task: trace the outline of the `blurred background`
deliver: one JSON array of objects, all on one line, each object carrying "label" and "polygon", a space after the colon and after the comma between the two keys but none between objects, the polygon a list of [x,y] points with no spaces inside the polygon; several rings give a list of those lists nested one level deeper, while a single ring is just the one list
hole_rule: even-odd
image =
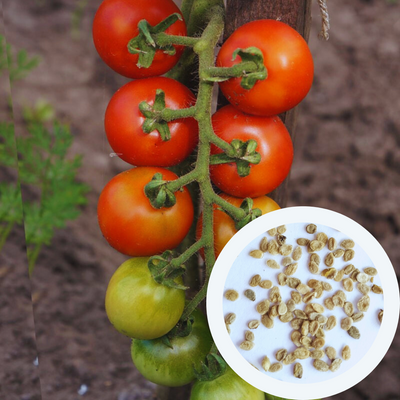
[{"label": "blurred background", "polygon": [[[108,246],[98,229],[96,211],[97,199],[103,187],[116,174],[129,168],[129,164],[109,155],[112,151],[106,140],[103,123],[105,109],[112,94],[128,80],[111,71],[99,58],[92,43],[91,23],[101,0],[2,0],[6,40],[12,47],[17,69],[23,75],[13,81],[11,93],[17,137],[21,139],[23,196],[29,220],[35,228],[26,232],[29,262],[35,267],[30,287],[27,273],[1,275],[1,267],[28,266],[22,225],[6,240],[11,256],[4,257],[6,245],[2,252],[0,271],[2,325],[0,329],[7,373],[3,378],[4,398],[12,400],[60,400],[91,399],[142,400],[155,398],[158,389],[139,375],[130,359],[130,340],[116,332],[108,321],[104,309],[105,290],[112,273],[126,258]],[[315,79],[311,91],[301,105],[295,140],[295,157],[289,185],[288,205],[309,205],[328,208],[342,213],[357,221],[375,236],[387,252],[399,277],[400,249],[400,49],[400,2],[393,0],[337,0],[329,4],[331,30],[329,42],[318,40],[320,17],[317,5],[313,6],[313,20],[309,44],[315,60]],[[334,400],[400,400],[400,338],[397,334],[389,352],[372,374],[351,390],[333,397]],[[45,167],[48,154],[55,153],[46,140],[50,132],[55,132],[61,143],[57,155],[67,172],[71,196],[63,195],[68,215],[59,215],[57,207],[62,189],[54,182],[48,183],[48,201],[54,214],[47,215],[45,224],[37,222],[37,201],[43,189],[42,177],[32,174],[32,166]],[[11,324],[9,340],[3,340],[5,315],[21,313],[15,304],[24,293],[26,318]],[[31,290],[39,365],[37,366],[33,321],[30,315],[29,294]],[[34,143],[41,143],[39,159],[31,156]],[[2,171],[2,180],[16,180],[16,174]],[[18,53],[22,48],[28,52],[24,59],[18,61]],[[3,113],[9,113],[10,105],[5,101]]]}]

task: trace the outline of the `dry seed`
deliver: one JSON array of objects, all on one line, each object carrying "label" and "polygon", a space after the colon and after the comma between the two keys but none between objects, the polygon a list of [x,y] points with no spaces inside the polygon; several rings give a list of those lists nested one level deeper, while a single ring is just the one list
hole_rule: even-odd
[{"label": "dry seed", "polygon": [[232,313],[228,313],[225,317],[225,323],[229,325],[230,324],[231,324],[235,321],[236,317],[236,314]]},{"label": "dry seed", "polygon": [[276,356],[277,361],[281,361],[284,360],[287,355],[287,350],[285,349],[281,349],[277,351]]},{"label": "dry seed", "polygon": [[353,285],[354,287],[352,279],[348,278],[347,278],[343,280],[343,286],[346,291],[351,292],[353,291]]},{"label": "dry seed", "polygon": [[319,272],[319,268],[317,264],[315,262],[311,261],[309,264],[309,271],[313,274],[318,274]]},{"label": "dry seed", "polygon": [[325,310],[325,308],[321,305],[317,303],[312,303],[311,305],[315,311],[319,313],[323,313]]},{"label": "dry seed", "polygon": [[268,357],[266,356],[265,356],[262,361],[261,363],[262,367],[265,371],[268,371],[270,369],[271,363]]},{"label": "dry seed", "polygon": [[269,372],[277,372],[281,370],[282,370],[283,367],[281,363],[276,363],[272,364],[269,368]]},{"label": "dry seed", "polygon": [[272,319],[266,314],[264,314],[261,319],[261,322],[266,328],[271,329],[273,328],[274,324],[273,319]]},{"label": "dry seed", "polygon": [[287,307],[288,311],[293,311],[295,309],[296,305],[296,304],[293,299],[289,299],[286,304],[287,304]]},{"label": "dry seed", "polygon": [[347,262],[353,259],[355,255],[355,251],[352,249],[347,249],[344,254],[343,256],[343,260],[346,262]]},{"label": "dry seed", "polygon": [[337,322],[336,317],[334,315],[330,315],[332,316],[329,316],[327,321],[325,325],[325,330],[328,331],[332,329],[336,326]]},{"label": "dry seed", "polygon": [[316,359],[321,359],[324,355],[324,354],[323,350],[319,349],[317,349],[313,351],[312,350],[310,354],[311,358]]},{"label": "dry seed", "polygon": [[360,271],[356,268],[355,268],[350,275],[350,278],[355,282],[357,281],[356,278],[358,274]]},{"label": "dry seed", "polygon": [[314,224],[310,224],[306,226],[306,229],[307,233],[312,234],[314,234],[316,232],[317,228],[318,227]]},{"label": "dry seed", "polygon": [[334,253],[332,253],[335,258],[339,258],[343,256],[344,254],[344,250],[342,249],[338,249],[334,251],[332,252]]},{"label": "dry seed", "polygon": [[325,333],[321,326],[320,327],[316,333],[315,336],[317,338],[323,338],[325,337]]},{"label": "dry seed", "polygon": [[320,284],[321,286],[321,282],[315,279],[310,279],[307,283],[307,285],[311,288],[316,289]]},{"label": "dry seed", "polygon": [[351,337],[355,339],[359,339],[360,337],[360,333],[358,329],[354,326],[353,326],[347,331]]},{"label": "dry seed", "polygon": [[312,255],[311,253],[310,260],[311,262],[315,262],[319,267],[321,260],[321,259],[319,255],[315,253],[313,253]]},{"label": "dry seed", "polygon": [[264,255],[264,253],[260,250],[254,250],[250,252],[249,255],[254,258],[261,259]]},{"label": "dry seed", "polygon": [[357,281],[361,283],[367,283],[369,281],[370,277],[365,273],[359,272],[356,277]]},{"label": "dry seed", "polygon": [[277,232],[281,234],[284,234],[286,231],[286,227],[285,225],[281,225],[283,226],[279,226],[277,229]]},{"label": "dry seed", "polygon": [[292,312],[288,311],[284,314],[279,316],[280,321],[286,323],[292,321],[294,317],[293,316]]},{"label": "dry seed", "polygon": [[309,328],[309,332],[312,336],[316,336],[315,335],[318,330],[320,326],[319,322],[317,321],[312,321],[313,322],[310,322]]},{"label": "dry seed", "polygon": [[271,290],[269,294],[271,302],[278,302],[277,298],[280,297],[280,291],[278,286],[274,286]]},{"label": "dry seed", "polygon": [[308,314],[308,318],[312,321],[316,320],[317,316],[320,315],[318,312],[315,312],[314,308],[313,311]]},{"label": "dry seed", "polygon": [[335,294],[336,295],[343,300],[343,305],[347,300],[346,295],[342,290],[338,290]]},{"label": "dry seed", "polygon": [[244,341],[239,345],[240,349],[247,351],[251,350],[252,348],[253,350],[254,344],[254,343],[250,341],[244,340],[246,341]]},{"label": "dry seed", "polygon": [[370,305],[370,297],[367,295],[365,295],[361,297],[361,298],[357,303],[357,308],[362,312],[366,312],[368,309]]},{"label": "dry seed", "polygon": [[296,363],[294,367],[294,372],[293,372],[295,377],[301,379],[303,375],[303,368],[301,364],[300,363]]},{"label": "dry seed", "polygon": [[294,260],[297,261],[301,258],[302,254],[302,250],[301,247],[297,246],[294,250],[292,255]]},{"label": "dry seed", "polygon": [[286,304],[282,302],[278,307],[278,313],[279,315],[283,315],[287,313],[288,310]]},{"label": "dry seed", "polygon": [[362,312],[357,312],[352,315],[353,323],[355,323],[361,321],[364,317],[364,313]]},{"label": "dry seed", "polygon": [[336,358],[337,354],[336,350],[333,347],[329,346],[325,348],[325,352],[329,359],[333,361]]},{"label": "dry seed", "polygon": [[327,309],[332,310],[334,309],[335,305],[333,302],[332,298],[331,297],[324,299],[324,304]]},{"label": "dry seed", "polygon": [[313,366],[319,371],[325,372],[329,370],[329,367],[327,363],[322,360],[318,359],[315,359],[313,363]]},{"label": "dry seed", "polygon": [[271,319],[277,317],[278,315],[278,305],[275,305],[271,307],[269,312],[268,315]]},{"label": "dry seed", "polygon": [[281,262],[284,267],[285,265],[285,267],[289,265],[293,262],[293,259],[289,256],[285,257],[284,257]]},{"label": "dry seed", "polygon": [[284,244],[279,248],[279,254],[281,254],[283,256],[289,256],[292,252],[293,247],[292,245]]},{"label": "dry seed", "polygon": [[333,279],[335,277],[337,270],[334,268],[327,268],[329,269],[324,269],[320,274],[328,279]]},{"label": "dry seed", "polygon": [[246,289],[244,292],[245,297],[251,300],[251,301],[255,301],[256,300],[256,296],[254,291],[250,289]]},{"label": "dry seed", "polygon": [[255,337],[254,333],[250,331],[246,330],[248,331],[245,331],[245,340],[248,341],[252,341],[250,342],[254,341]]},{"label": "dry seed", "polygon": [[382,309],[378,314],[378,319],[380,323],[382,323],[384,311]]},{"label": "dry seed", "polygon": [[324,291],[331,291],[332,289],[332,287],[330,283],[328,282],[322,282],[322,287]]},{"label": "dry seed", "polygon": [[344,273],[347,275],[351,274],[355,269],[354,265],[352,264],[350,264],[345,267],[344,268]]},{"label": "dry seed", "polygon": [[308,305],[307,303],[304,309],[304,311],[309,317],[310,320],[310,315],[311,313],[315,313],[315,311],[311,304],[312,303],[308,303]]},{"label": "dry seed", "polygon": [[285,286],[287,283],[287,275],[286,275],[283,273],[279,273],[278,276],[278,284],[281,286]]},{"label": "dry seed", "polygon": [[342,358],[346,361],[350,359],[351,357],[351,351],[349,346],[347,345],[345,345],[342,350]]},{"label": "dry seed", "polygon": [[253,320],[249,322],[248,325],[249,329],[257,329],[260,324],[260,321],[256,320]]},{"label": "dry seed", "polygon": [[331,365],[330,364],[330,369],[332,372],[336,372],[339,368],[342,362],[343,361],[339,358],[338,358],[334,360],[333,361]]},{"label": "dry seed", "polygon": [[279,250],[279,246],[276,240],[272,239],[274,240],[269,241],[267,247],[268,252],[273,255],[277,255]]},{"label": "dry seed", "polygon": [[296,278],[291,276],[292,277],[288,277],[287,284],[290,288],[294,289],[301,283],[300,279]]},{"label": "dry seed", "polygon": [[265,237],[263,237],[259,245],[259,249],[264,253],[268,251],[268,239]]},{"label": "dry seed", "polygon": [[296,239],[298,240],[296,241],[299,246],[308,246],[308,245],[310,242],[310,240],[305,238],[298,238],[300,239]]},{"label": "dry seed", "polygon": [[335,306],[339,307],[343,307],[345,302],[342,298],[336,295],[332,296],[332,301],[334,305]]},{"label": "dry seed", "polygon": [[257,274],[258,275],[254,275],[251,279],[249,283],[249,284],[251,287],[255,287],[258,286],[261,281],[261,276]]},{"label": "dry seed", "polygon": [[369,275],[371,276],[375,276],[377,275],[377,271],[376,268],[370,267],[366,267],[368,268],[364,268],[364,272]]},{"label": "dry seed", "polygon": [[298,318],[302,319],[307,320],[308,318],[307,314],[303,311],[298,309],[294,310],[293,312],[297,318]]},{"label": "dry seed", "polygon": [[302,335],[307,336],[309,332],[309,328],[310,322],[308,320],[304,320],[304,321],[301,326],[301,331]]},{"label": "dry seed", "polygon": [[296,290],[300,293],[304,295],[305,294],[309,293],[311,291],[310,287],[309,287],[306,285],[302,283],[300,283],[296,288]]},{"label": "dry seed", "polygon": [[300,338],[301,340],[302,336],[300,332],[296,330],[293,330],[291,334],[291,339],[294,344],[298,347],[301,347]]},{"label": "dry seed", "polygon": [[345,312],[347,316],[351,317],[354,313],[354,305],[350,302],[345,302],[344,307],[343,305],[344,312]]},{"label": "dry seed", "polygon": [[329,237],[328,244],[328,248],[330,251],[334,251],[337,247],[337,240],[335,238],[331,237],[330,239]]},{"label": "dry seed", "polygon": [[322,325],[326,324],[326,323],[328,319],[329,318],[321,314],[318,314],[316,318],[314,319],[317,321]]},{"label": "dry seed", "polygon": [[371,289],[373,293],[378,294],[383,294],[383,289],[379,286],[374,284]]},{"label": "dry seed", "polygon": [[293,291],[291,293],[291,297],[296,304],[300,304],[302,299],[301,295],[297,292]]},{"label": "dry seed", "polygon": [[316,296],[317,292],[313,291],[315,292],[312,292],[308,293],[303,296],[303,301],[304,303],[308,303],[312,301]]},{"label": "dry seed", "polygon": [[285,268],[284,273],[288,276],[289,276],[293,275],[296,271],[298,267],[298,263],[293,263],[291,264]]},{"label": "dry seed", "polygon": [[315,291],[316,295],[315,298],[317,298],[317,299],[322,297],[323,291],[322,285],[318,287]]},{"label": "dry seed", "polygon": [[270,289],[272,286],[272,282],[269,280],[262,280],[259,284],[260,287],[266,289]]},{"label": "dry seed", "polygon": [[336,282],[340,282],[343,278],[344,274],[344,270],[343,269],[339,271],[338,271],[335,276],[334,279]]},{"label": "dry seed", "polygon": [[311,347],[312,339],[311,337],[307,336],[301,336],[300,340],[299,341],[301,344],[307,348]]},{"label": "dry seed", "polygon": [[231,333],[230,325],[229,324],[225,324],[226,326],[227,331],[230,336]]},{"label": "dry seed", "polygon": [[292,320],[291,323],[292,328],[297,330],[300,329],[301,326],[304,321],[305,320],[298,318],[296,318]]},{"label": "dry seed", "polygon": [[279,234],[278,233],[277,239],[276,239],[279,246],[281,246],[285,244],[286,240],[286,236]]},{"label": "dry seed", "polygon": [[277,233],[277,228],[273,228],[267,231],[267,233],[271,236],[275,236]]},{"label": "dry seed", "polygon": [[332,267],[334,263],[335,259],[334,255],[332,254],[334,253],[328,253],[324,260],[325,265],[329,267]]},{"label": "dry seed", "polygon": [[237,291],[235,290],[227,290],[224,295],[227,300],[234,301],[238,299],[239,295]]},{"label": "dry seed", "polygon": [[316,348],[314,349],[319,349],[323,347],[325,345],[325,341],[322,337],[318,337],[312,341],[312,347]]},{"label": "dry seed", "polygon": [[269,300],[266,299],[257,304],[256,309],[259,314],[263,315],[268,312],[270,304]]},{"label": "dry seed", "polygon": [[280,269],[280,267],[278,263],[274,260],[272,259],[268,259],[270,260],[267,260],[266,264],[271,268],[276,269]]},{"label": "dry seed", "polygon": [[285,365],[289,365],[295,362],[296,360],[296,355],[295,357],[294,353],[289,353],[285,358],[283,361],[284,366]]},{"label": "dry seed", "polygon": [[315,239],[316,240],[312,240],[309,244],[309,247],[313,252],[322,250],[323,249],[325,245],[324,242],[320,241]]},{"label": "dry seed", "polygon": [[365,295],[369,294],[370,290],[371,292],[371,287],[364,283],[358,283],[357,286],[358,290],[363,294]]},{"label": "dry seed", "polygon": [[343,247],[345,249],[352,249],[355,245],[354,241],[350,239],[345,239],[347,240],[343,240],[340,244],[342,248]]},{"label": "dry seed", "polygon": [[351,317],[347,317],[343,319],[342,318],[341,324],[341,328],[347,331],[350,329],[353,323],[353,321]]},{"label": "dry seed", "polygon": [[320,241],[324,243],[324,247],[326,245],[328,241],[328,236],[323,232],[321,232],[316,235],[316,240]]}]

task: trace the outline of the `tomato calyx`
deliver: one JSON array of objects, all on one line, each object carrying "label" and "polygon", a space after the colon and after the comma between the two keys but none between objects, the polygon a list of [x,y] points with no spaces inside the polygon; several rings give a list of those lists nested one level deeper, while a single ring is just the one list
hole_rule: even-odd
[{"label": "tomato calyx", "polygon": [[130,54],[138,54],[139,56],[137,67],[142,68],[146,68],[150,67],[152,63],[157,50],[161,50],[168,55],[175,55],[176,51],[175,46],[168,44],[162,46],[157,44],[153,36],[166,30],[178,20],[182,20],[182,16],[177,13],[172,14],[155,26],[151,26],[146,20],[141,20],[138,24],[139,34],[128,42],[127,48]]},{"label": "tomato calyx", "polygon": [[144,189],[146,197],[148,198],[151,204],[154,208],[159,209],[165,207],[167,208],[172,207],[176,204],[176,198],[174,192],[167,187],[167,183],[170,181],[163,180],[163,177],[161,173],[156,173],[153,177],[151,181],[146,185]]},{"label": "tomato calyx", "polygon": [[217,378],[222,375],[226,372],[227,366],[226,362],[224,361],[222,357],[215,353],[209,353],[206,357],[206,361],[201,363],[201,370],[195,370],[195,376],[198,381],[211,381]]},{"label": "tomato calyx", "polygon": [[172,349],[173,349],[173,345],[171,344],[171,340],[177,337],[186,337],[190,335],[192,331],[194,321],[194,317],[191,315],[188,319],[184,320],[180,320],[173,329],[162,337],[161,340],[163,344]]},{"label": "tomato calyx", "polygon": [[239,230],[249,223],[256,219],[257,218],[262,215],[262,214],[261,210],[257,208],[253,209],[253,199],[249,198],[245,198],[247,199],[244,199],[240,206],[240,210],[241,209],[245,212],[245,216],[239,220],[235,219],[235,227],[238,231]]},{"label": "tomato calyx", "polygon": [[182,285],[178,279],[187,271],[184,265],[176,265],[174,262],[174,257],[175,253],[171,250],[167,250],[161,255],[151,256],[148,262],[148,267],[151,273],[154,280],[158,283],[168,287],[184,290],[189,288],[183,285]]},{"label": "tomato calyx", "polygon": [[245,142],[241,140],[235,139],[230,143],[231,147],[227,152],[212,155],[210,161],[210,165],[222,164],[227,163],[236,163],[238,175],[242,177],[248,176],[250,173],[250,164],[256,164],[260,163],[261,159],[261,155],[255,151],[258,145],[257,141],[251,139]]}]

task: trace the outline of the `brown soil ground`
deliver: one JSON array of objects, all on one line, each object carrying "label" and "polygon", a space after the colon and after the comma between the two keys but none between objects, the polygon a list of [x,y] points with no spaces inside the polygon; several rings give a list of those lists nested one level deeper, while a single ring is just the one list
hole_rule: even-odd
[{"label": "brown soil ground", "polygon": [[[60,119],[70,123],[75,137],[71,153],[84,155],[79,179],[90,185],[89,204],[83,210],[81,217],[56,234],[51,246],[43,250],[37,264],[32,284],[33,305],[39,366],[41,395],[43,400],[73,400],[82,398],[78,391],[85,384],[88,389],[83,398],[90,400],[143,400],[156,398],[157,387],[143,379],[131,363],[128,339],[117,333],[108,322],[104,309],[104,296],[108,281],[116,267],[126,258],[109,247],[101,236],[96,219],[96,204],[101,189],[117,173],[128,168],[127,164],[108,154],[112,151],[106,141],[103,126],[103,115],[110,97],[127,80],[111,72],[98,57],[91,41],[91,20],[101,0],[90,0],[84,13],[79,38],[71,36],[71,15],[78,2],[71,0],[3,0],[7,40],[17,48],[23,48],[41,57],[42,63],[26,80],[16,83],[12,92],[18,135],[23,134],[20,123],[22,106],[34,104],[41,97],[53,104]],[[315,61],[315,82],[309,95],[302,105],[296,134],[294,162],[291,175],[289,205],[313,205],[332,209],[351,217],[368,229],[383,244],[399,275],[400,253],[400,69],[400,6],[397,1],[371,0],[337,1],[329,3],[332,28],[329,43],[317,40],[320,22],[317,7],[313,11],[314,19],[310,45]],[[23,271],[14,276],[10,275],[1,281],[2,321],[0,328],[2,344],[9,355],[8,373],[0,375],[4,379],[5,399],[37,400],[39,388],[32,362],[36,356],[32,321],[29,317],[29,283]],[[397,334],[387,355],[371,375],[347,392],[335,396],[334,400],[400,400],[400,338]],[[3,255],[2,265],[14,264],[21,266],[24,261],[23,231],[15,230]],[[6,315],[21,314],[26,316],[4,336]]]}]

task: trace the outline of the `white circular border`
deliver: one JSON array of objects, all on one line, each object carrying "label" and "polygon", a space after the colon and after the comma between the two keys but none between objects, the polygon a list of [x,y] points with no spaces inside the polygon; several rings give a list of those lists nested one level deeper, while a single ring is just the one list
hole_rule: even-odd
[{"label": "white circular border", "polygon": [[[383,358],[391,344],[397,328],[399,316],[399,290],[394,269],[385,251],[376,239],[364,228],[359,224],[346,216],[330,210],[314,207],[289,207],[265,214],[247,225],[231,238],[220,254],[212,271],[208,287],[206,306],[209,325],[214,341],[220,353],[232,369],[247,382],[260,390],[276,396],[300,400],[328,397],[344,391],[355,385],[371,373]],[[319,383],[305,384],[298,384],[285,382],[272,378],[257,370],[243,358],[231,340],[225,326],[223,312],[223,295],[224,285],[230,269],[239,254],[249,242],[273,227],[293,223],[311,223],[329,226],[346,234],[362,247],[378,270],[381,279],[384,292],[384,316],[381,327],[373,344],[362,359],[347,373]]]}]

